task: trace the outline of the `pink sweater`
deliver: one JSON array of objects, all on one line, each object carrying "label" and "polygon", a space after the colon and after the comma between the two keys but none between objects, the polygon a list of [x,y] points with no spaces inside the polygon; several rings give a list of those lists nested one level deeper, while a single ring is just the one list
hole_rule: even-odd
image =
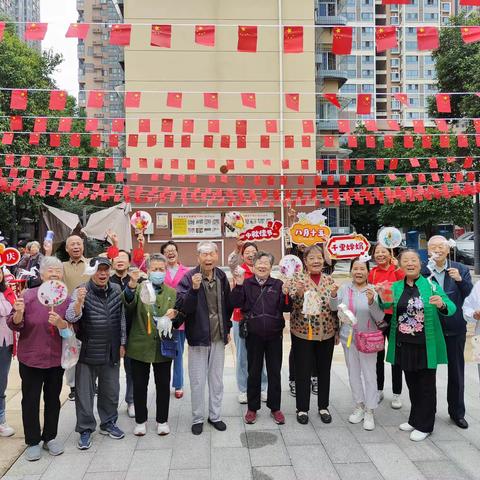
[{"label": "pink sweater", "polygon": [[[167,270],[164,284],[168,286],[175,289],[183,277],[190,269],[180,264],[178,264],[178,269],[173,279],[167,266]],[[185,330],[185,326],[182,322],[182,324],[179,328],[179,330]]]}]

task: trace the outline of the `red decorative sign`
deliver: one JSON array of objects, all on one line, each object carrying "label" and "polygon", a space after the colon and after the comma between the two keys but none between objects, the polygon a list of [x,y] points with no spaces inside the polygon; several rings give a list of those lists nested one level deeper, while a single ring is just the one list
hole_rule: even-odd
[{"label": "red decorative sign", "polygon": [[280,238],[281,232],[283,226],[280,221],[269,221],[266,226],[262,225],[258,225],[243,232],[239,236],[240,240],[245,241],[263,241],[274,240]]},{"label": "red decorative sign", "polygon": [[369,252],[370,244],[368,241],[363,235],[355,234],[347,235],[334,236],[330,238],[327,245],[327,249],[332,259],[352,259]]},{"label": "red decorative sign", "polygon": [[6,265],[7,266],[12,266],[17,264],[20,260],[21,256],[20,252],[17,249],[9,247],[3,250],[0,254],[0,266]]}]

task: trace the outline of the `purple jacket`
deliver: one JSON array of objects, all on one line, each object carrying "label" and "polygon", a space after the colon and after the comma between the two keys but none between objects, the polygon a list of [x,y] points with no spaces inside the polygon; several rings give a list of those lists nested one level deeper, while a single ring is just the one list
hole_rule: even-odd
[{"label": "purple jacket", "polygon": [[[10,329],[20,332],[17,349],[18,361],[30,367],[44,369],[61,366],[62,339],[57,328],[48,323],[48,317],[50,308],[43,305],[38,301],[37,297],[38,287],[34,288],[25,290],[23,297],[25,304],[25,310],[22,322],[14,325],[13,320],[14,311],[13,310],[7,319],[7,323]],[[54,308],[55,312],[65,319],[66,311],[71,301],[69,296],[64,303]]]},{"label": "purple jacket", "polygon": [[241,308],[243,314],[247,321],[248,328],[248,332],[266,338],[281,334],[285,325],[283,312],[291,310],[289,306],[285,301],[285,296],[282,291],[283,281],[269,277],[262,286],[258,282],[254,276],[245,280],[243,285],[238,285],[232,290],[231,297],[231,303],[236,308]]}]

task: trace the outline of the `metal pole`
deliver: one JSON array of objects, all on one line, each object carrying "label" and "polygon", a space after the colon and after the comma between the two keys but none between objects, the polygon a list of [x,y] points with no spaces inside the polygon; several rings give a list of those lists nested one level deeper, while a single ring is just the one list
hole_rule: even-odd
[{"label": "metal pole", "polygon": [[17,225],[18,224],[17,213],[16,197],[15,193],[13,193],[12,198],[12,207],[13,205],[12,213],[12,227],[11,234],[10,245],[15,246],[16,246],[18,242],[18,238]]},{"label": "metal pole", "polygon": [[[473,228],[474,234],[474,271],[475,275],[480,275],[480,196],[477,191],[474,196],[473,211],[473,218],[474,224]],[[478,171],[475,175],[476,179],[476,182],[478,182]]]},{"label": "metal pole", "polygon": [[[283,83],[284,79],[283,68],[283,26],[282,28],[283,21],[282,0],[278,0],[278,34],[279,66],[279,115],[280,119],[279,132],[280,136],[279,140],[280,159],[279,157],[280,169],[280,176],[282,177],[284,173],[282,161],[284,157],[284,108],[283,104],[284,100],[284,92],[283,94],[284,87]],[[286,223],[285,220],[284,191],[284,187],[283,182],[280,182],[281,221],[285,228]],[[285,239],[282,234],[281,241],[281,256],[285,256]]]}]

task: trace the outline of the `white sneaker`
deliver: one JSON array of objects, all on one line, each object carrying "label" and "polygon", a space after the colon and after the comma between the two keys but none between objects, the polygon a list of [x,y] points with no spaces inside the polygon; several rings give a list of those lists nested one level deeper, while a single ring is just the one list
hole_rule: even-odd
[{"label": "white sneaker", "polygon": [[130,418],[135,418],[135,409],[134,404],[129,404],[127,408],[127,413]]},{"label": "white sneaker", "polygon": [[365,412],[363,407],[359,406],[357,406],[352,414],[349,416],[348,421],[353,424],[357,424],[361,422],[364,418]]},{"label": "white sneaker", "polygon": [[4,424],[0,424],[0,437],[9,437],[14,435],[15,434],[15,430],[6,423],[2,423]]},{"label": "white sneaker", "polygon": [[263,402],[267,402],[268,397],[267,392],[268,391],[262,391],[261,394],[261,401]]},{"label": "white sneaker", "polygon": [[391,408],[394,409],[398,409],[402,408],[402,402],[399,394],[393,394],[393,395],[391,403]]},{"label": "white sneaker", "polygon": [[374,430],[375,426],[373,410],[369,409],[366,409],[364,415],[363,428],[366,430],[370,431]]},{"label": "white sneaker", "polygon": [[407,422],[403,423],[399,426],[399,430],[407,432],[411,432],[416,429],[412,426]]},{"label": "white sneaker", "polygon": [[170,429],[168,423],[166,422],[164,423],[157,423],[157,434],[162,436],[167,435],[170,433]]},{"label": "white sneaker", "polygon": [[142,436],[146,435],[146,421],[145,423],[137,424],[135,426],[133,433],[137,436]]},{"label": "white sneaker", "polygon": [[378,390],[378,403],[381,403],[383,401],[384,397],[384,395],[383,390]]},{"label": "white sneaker", "polygon": [[242,392],[238,394],[238,402],[241,404],[246,404],[248,403],[247,394],[246,392]]},{"label": "white sneaker", "polygon": [[419,442],[425,440],[430,434],[431,433],[422,432],[415,429],[411,432],[410,436],[410,440],[417,442]]}]

